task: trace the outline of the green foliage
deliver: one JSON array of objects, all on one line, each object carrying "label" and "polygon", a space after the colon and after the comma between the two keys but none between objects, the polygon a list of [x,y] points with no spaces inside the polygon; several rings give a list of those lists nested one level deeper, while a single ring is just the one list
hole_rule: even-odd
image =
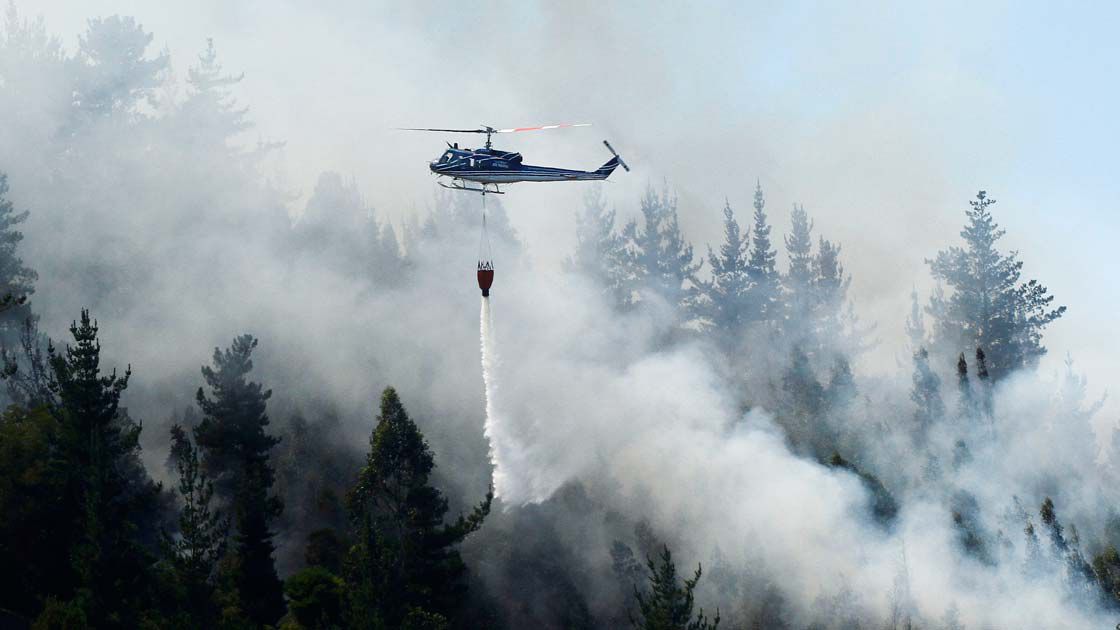
[{"label": "green foliage", "polygon": [[56,469],[50,465],[52,446],[57,443],[58,423],[52,415],[42,408],[29,411],[12,406],[0,418],[0,512],[3,516],[0,520],[0,608],[30,616],[37,612],[45,594],[52,592],[53,572],[64,568],[65,548],[61,548],[55,535],[59,530],[60,507],[54,499],[63,486]]},{"label": "green foliage", "polygon": [[819,341],[823,345],[830,341],[834,344],[849,332],[847,327],[852,317],[846,309],[848,302],[847,294],[851,283],[851,278],[844,270],[840,257],[841,246],[820,236],[818,244],[818,253],[813,259],[814,305],[814,331]]},{"label": "green foliage", "polygon": [[465,567],[455,547],[468,535],[478,529],[489,512],[493,496],[492,489],[470,515],[448,524],[442,523],[449,506],[440,491],[428,484],[435,461],[422,434],[406,412],[395,390],[385,388],[381,398],[380,414],[370,440],[370,453],[348,498],[351,516],[355,526],[355,541],[347,561],[347,581],[350,592],[349,618],[355,627],[399,626],[413,607],[451,617],[465,590]]},{"label": "green foliage", "polygon": [[56,397],[51,388],[51,372],[47,359],[50,343],[38,332],[37,317],[26,317],[19,330],[18,339],[19,349],[14,351],[6,347],[0,347],[0,358],[3,362],[3,367],[0,377],[6,381],[8,394],[13,403],[28,409],[58,405]]},{"label": "green foliage", "polygon": [[649,584],[648,591],[640,591],[635,587],[638,606],[638,616],[631,615],[631,622],[634,627],[643,630],[716,630],[720,621],[718,610],[712,622],[707,621],[702,609],[693,620],[694,596],[693,592],[702,574],[700,565],[692,578],[679,582],[668,546],[662,548],[658,561],[648,557]]},{"label": "green foliage", "polygon": [[770,237],[771,230],[765,210],[765,200],[760,184],[757,184],[754,196],[754,224],[750,234],[752,239],[750,254],[747,264],[747,273],[750,284],[750,294],[751,310],[761,321],[775,321],[780,317],[781,279],[776,267],[777,252],[773,248]]},{"label": "green foliage", "polygon": [[31,626],[33,630],[83,630],[96,627],[90,624],[85,611],[85,603],[80,599],[63,601],[54,597],[48,597],[43,610]]},{"label": "green foliage", "polygon": [[724,342],[733,342],[737,335],[741,333],[746,322],[757,318],[750,312],[748,262],[749,235],[742,233],[730,204],[725,202],[724,213],[724,241],[721,245],[718,254],[709,248],[708,259],[711,270],[711,279],[697,282],[699,293],[696,310],[702,322],[715,333],[718,339]]},{"label": "green foliage", "polygon": [[228,350],[214,350],[213,367],[202,367],[202,373],[211,393],[209,398],[200,387],[195,397],[204,415],[195,432],[195,440],[202,451],[201,470],[214,479],[218,494],[233,506],[235,516],[234,559],[229,568],[230,583],[226,585],[235,591],[239,603],[237,607],[249,619],[258,624],[273,624],[285,613],[282,585],[275,569],[273,535],[269,523],[283,510],[279,499],[269,495],[274,481],[274,472],[269,462],[269,452],[279,440],[264,432],[269,422],[265,406],[272,392],[264,390],[260,383],[248,381],[247,376],[253,366],[251,355],[258,342],[250,334],[236,337]]},{"label": "green foliage", "polygon": [[[248,334],[235,338],[230,347],[224,350],[214,348],[213,367],[203,366],[201,370],[205,383],[212,393],[209,398],[201,386],[196,393],[196,399],[204,417],[194,431],[196,441],[202,452],[202,471],[215,482],[218,496],[228,503],[247,485],[249,476],[257,476],[266,488],[272,486],[274,473],[268,461],[270,450],[280,441],[264,432],[270,422],[265,410],[272,390],[264,390],[260,383],[248,381],[247,376],[253,367],[251,355],[259,342]],[[266,505],[271,517],[278,514],[283,507],[277,500]]]},{"label": "green foliage", "polygon": [[832,448],[833,438],[823,423],[823,416],[826,406],[826,392],[824,387],[816,377],[808,356],[799,345],[792,349],[790,363],[782,375],[782,401],[779,418],[786,427],[792,443],[802,449],[812,450],[820,457],[824,457]]},{"label": "green foliage", "polygon": [[150,527],[160,487],[151,482],[139,461],[139,427],[120,410],[120,399],[131,373],[118,377],[115,371],[105,376],[101,372],[97,325],[83,309],[80,320],[69,327],[75,343],[60,354],[50,347],[48,362],[51,368],[51,390],[59,402],[50,409],[59,423],[58,441],[54,446],[51,466],[64,481],[63,502],[73,513],[68,539],[75,584],[89,621],[94,626],[134,623],[141,607],[136,601],[149,587],[148,577],[152,560],[150,551],[140,545],[142,527]]},{"label": "green foliage", "polygon": [[1067,547],[1067,543],[1063,532],[1063,528],[1055,513],[1054,504],[1050,497],[1046,497],[1040,507],[1040,516],[1042,523],[1046,526],[1051,538],[1051,542],[1056,550],[1061,551],[1065,551]]},{"label": "green foliage", "polygon": [[690,313],[696,298],[697,273],[703,261],[694,262],[693,248],[685,240],[680,230],[676,197],[670,195],[667,190],[658,195],[650,186],[641,200],[640,209],[642,217],[641,228],[635,219],[627,223],[622,232],[629,254],[633,287],[637,292],[658,297],[678,313]]},{"label": "green foliage", "polygon": [[953,524],[957,534],[957,541],[962,551],[980,563],[991,566],[995,561],[990,550],[989,537],[983,527],[980,512],[980,505],[975,496],[964,490],[955,493],[950,500],[950,512]]},{"label": "green foliage", "polygon": [[284,510],[274,525],[278,531],[283,531],[287,537],[296,539],[325,533],[333,536],[333,565],[317,560],[309,561],[307,566],[320,564],[341,575],[341,549],[343,544],[335,532],[345,532],[349,522],[344,498],[351,486],[364,458],[362,453],[339,439],[345,432],[338,418],[330,412],[311,422],[298,415],[290,417],[283,430],[281,443],[274,449],[271,460],[276,472],[275,494],[284,498]]},{"label": "green foliage", "polygon": [[0,323],[5,329],[5,339],[10,342],[15,339],[19,324],[32,315],[26,301],[34,291],[34,284],[39,276],[35,271],[26,266],[17,252],[17,248],[24,235],[16,228],[29,217],[29,211],[17,212],[8,197],[9,187],[6,174],[0,173]]},{"label": "green foliage", "polygon": [[179,529],[177,537],[165,534],[164,545],[174,571],[174,576],[183,592],[182,608],[186,617],[198,626],[210,626],[215,623],[218,613],[214,596],[214,584],[218,563],[226,548],[229,520],[217,511],[211,510],[211,502],[214,492],[213,483],[202,473],[197,450],[179,424],[171,428],[172,444],[171,450],[179,477],[178,491],[182,501],[178,521]]},{"label": "green foliage", "polygon": [[343,580],[324,567],[314,566],[304,569],[290,577],[285,583],[284,589],[288,599],[290,615],[298,624],[299,628],[322,630],[342,627],[342,617],[345,586]]},{"label": "green foliage", "polygon": [[880,526],[887,527],[893,524],[899,511],[899,506],[897,501],[882,482],[874,475],[864,470],[845,459],[838,453],[834,452],[828,462],[829,466],[836,468],[842,468],[854,473],[858,476],[861,482],[870,495],[869,512]]},{"label": "green foliage", "polygon": [[960,234],[965,242],[963,247],[954,246],[938,253],[934,259],[927,260],[934,278],[952,289],[950,297],[935,295],[926,311],[935,318],[935,342],[951,352],[983,347],[988,354],[987,367],[993,380],[999,380],[1017,368],[1033,366],[1045,351],[1041,343],[1043,329],[1064,314],[1066,307],[1051,308],[1054,297],[1036,280],[1020,282],[1022,264],[1016,251],[1005,255],[996,249],[996,242],[1006,234],[995,222],[989,209],[996,201],[980,190],[967,213],[968,223]]},{"label": "green foliage", "polygon": [[450,626],[449,622],[444,616],[437,613],[433,613],[416,608],[412,608],[408,613],[402,625],[402,630],[447,630]]},{"label": "green foliage", "polygon": [[1120,607],[1120,554],[1115,546],[1108,544],[1104,550],[1093,558],[1092,568],[1105,599],[1113,606]]}]

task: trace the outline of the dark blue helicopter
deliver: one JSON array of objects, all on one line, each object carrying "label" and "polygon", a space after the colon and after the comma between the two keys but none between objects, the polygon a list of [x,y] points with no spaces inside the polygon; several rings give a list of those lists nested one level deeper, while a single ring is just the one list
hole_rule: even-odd
[{"label": "dark blue helicopter", "polygon": [[[448,143],[448,150],[435,161],[430,163],[430,170],[437,175],[452,178],[452,185],[438,183],[446,188],[490,194],[502,194],[497,185],[520,182],[535,182],[605,180],[620,165],[627,171],[631,170],[606,140],[602,141],[614,156],[594,172],[523,164],[521,153],[503,151],[492,147],[491,138],[493,134],[588,126],[588,124],[563,124],[505,129],[497,129],[487,126],[476,129],[444,129],[410,128],[404,130],[426,131],[452,133],[486,133],[485,147],[477,149],[459,148],[457,144]],[[481,188],[467,186],[465,182],[481,183]]]}]

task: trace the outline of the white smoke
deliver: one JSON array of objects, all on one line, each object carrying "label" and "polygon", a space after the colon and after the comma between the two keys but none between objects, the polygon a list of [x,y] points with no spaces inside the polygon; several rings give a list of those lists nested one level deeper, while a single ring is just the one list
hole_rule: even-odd
[{"label": "white smoke", "polygon": [[[1069,595],[1071,587],[1059,570],[1040,577],[1023,573],[1022,523],[1000,523],[1001,514],[1019,492],[1033,511],[1038,503],[1029,456],[1046,432],[1057,450],[1063,440],[1041,422],[1057,410],[1045,408],[1045,382],[1022,374],[996,393],[997,420],[1015,431],[1003,448],[978,448],[973,462],[948,475],[947,485],[959,484],[978,495],[989,535],[1001,528],[1016,550],[993,549],[1002,562],[990,567],[958,551],[960,531],[953,524],[947,493],[938,487],[893,488],[902,506],[895,526],[888,530],[874,524],[868,514],[869,494],[854,473],[824,466],[792,453],[766,410],[739,411],[711,359],[711,350],[699,344],[658,350],[653,342],[662,323],[642,314],[616,315],[579,278],[513,272],[504,285],[511,296],[506,320],[516,322],[502,338],[503,362],[496,362],[487,301],[482,305],[483,363],[487,392],[487,436],[491,442],[497,492],[506,504],[540,503],[567,482],[579,481],[595,493],[612,497],[612,505],[649,519],[659,531],[672,532],[682,540],[682,563],[709,561],[715,548],[734,567],[764,566],[807,616],[806,605],[849,589],[872,618],[885,618],[893,605],[925,620],[939,619],[952,607],[970,627],[1095,628],[1105,622],[1092,607]],[[1066,523],[1085,500],[1068,492],[1064,502]],[[914,462],[897,461],[898,469],[919,468],[925,460],[915,452]],[[734,605],[709,592],[705,607]],[[900,558],[905,549],[904,589],[899,590]],[[1034,389],[1035,405],[1024,392]]]}]

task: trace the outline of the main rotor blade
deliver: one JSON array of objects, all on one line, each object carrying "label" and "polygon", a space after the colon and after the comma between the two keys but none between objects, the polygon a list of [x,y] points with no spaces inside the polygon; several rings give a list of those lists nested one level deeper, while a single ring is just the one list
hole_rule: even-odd
[{"label": "main rotor blade", "polygon": [[562,128],[579,127],[587,127],[592,125],[589,123],[579,123],[575,124],[562,124],[515,128],[501,129],[492,130],[496,133],[523,132],[528,131],[545,130]]},{"label": "main rotor blade", "polygon": [[464,133],[487,133],[487,129],[449,129],[427,128],[395,128],[399,130],[427,131],[434,132]]}]

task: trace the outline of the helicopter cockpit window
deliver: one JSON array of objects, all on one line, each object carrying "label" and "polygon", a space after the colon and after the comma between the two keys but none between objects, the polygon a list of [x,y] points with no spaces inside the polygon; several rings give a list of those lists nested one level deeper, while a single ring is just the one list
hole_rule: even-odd
[{"label": "helicopter cockpit window", "polygon": [[441,163],[445,163],[451,160],[453,156],[453,152],[449,151],[444,154],[443,155],[440,160]]}]

